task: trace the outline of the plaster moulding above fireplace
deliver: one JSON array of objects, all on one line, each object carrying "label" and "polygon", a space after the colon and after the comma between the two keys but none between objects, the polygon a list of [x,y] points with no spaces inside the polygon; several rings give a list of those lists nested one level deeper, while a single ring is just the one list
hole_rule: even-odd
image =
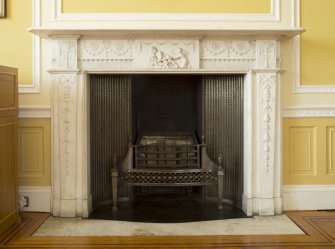
[{"label": "plaster moulding above fireplace", "polygon": [[53,17],[55,21],[190,21],[188,20],[195,21],[280,21],[280,12],[281,0],[271,0],[271,9],[270,13],[261,14],[261,13],[256,14],[252,14],[244,13],[246,14],[234,13],[221,13],[223,14],[215,13],[208,14],[206,13],[62,13],[62,0],[54,0],[53,9]]},{"label": "plaster moulding above fireplace", "polygon": [[283,29],[201,29],[203,30],[195,29],[186,29],[188,30],[180,29],[134,29],[136,30],[128,29],[64,29],[56,28],[38,27],[28,28],[28,31],[43,38],[50,38],[60,36],[72,35],[83,36],[98,37],[105,36],[103,37],[114,36],[122,37],[150,36],[151,38],[158,37],[177,37],[177,36],[182,37],[192,36],[193,38],[197,37],[198,39],[210,36],[239,37],[252,37],[260,39],[271,38],[275,39],[286,38],[291,38],[296,36],[305,31],[300,27]]},{"label": "plaster moulding above fireplace", "polygon": [[91,209],[89,142],[88,123],[89,117],[87,74],[112,73],[144,73],[148,74],[157,73],[212,73],[216,74],[237,73],[245,75],[244,88],[244,165],[243,208],[248,215],[271,215],[283,213],[282,189],[281,120],[282,115],[280,77],[281,70],[280,49],[280,39],[284,37],[293,37],[304,31],[299,28],[294,29],[242,30],[106,30],[32,28],[31,32],[50,40],[50,53],[41,56],[50,63],[49,71],[52,75],[52,114],[53,160],[52,213],[57,216],[70,217],[79,216],[88,217]]}]

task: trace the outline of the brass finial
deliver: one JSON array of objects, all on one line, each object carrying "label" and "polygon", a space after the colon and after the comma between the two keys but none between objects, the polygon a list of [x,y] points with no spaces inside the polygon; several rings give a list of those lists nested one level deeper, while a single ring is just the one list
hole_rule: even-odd
[{"label": "brass finial", "polygon": [[115,170],[117,169],[117,163],[118,159],[115,153],[113,156],[112,169]]},{"label": "brass finial", "polygon": [[219,168],[222,169],[223,169],[222,164],[223,158],[222,154],[222,150],[220,150],[219,153],[218,160]]},{"label": "brass finial", "polygon": [[201,137],[201,141],[204,145],[205,143],[205,135],[203,133]]},{"label": "brass finial", "polygon": [[132,135],[130,133],[128,137],[129,139],[129,146],[133,145],[132,144]]}]

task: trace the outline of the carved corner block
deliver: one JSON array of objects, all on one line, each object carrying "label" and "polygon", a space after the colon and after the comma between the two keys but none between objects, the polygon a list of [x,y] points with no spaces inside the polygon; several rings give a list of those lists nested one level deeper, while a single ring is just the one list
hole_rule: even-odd
[{"label": "carved corner block", "polygon": [[78,52],[77,43],[78,43],[77,39],[71,39],[69,38],[67,39],[64,38],[62,39],[53,40],[52,45],[52,54],[51,65],[52,69],[56,70],[63,69],[67,70],[70,69],[77,69],[77,62],[78,58],[77,54]]},{"label": "carved corner block", "polygon": [[256,69],[276,69],[277,65],[277,41],[275,40],[259,40],[257,41],[256,42]]}]

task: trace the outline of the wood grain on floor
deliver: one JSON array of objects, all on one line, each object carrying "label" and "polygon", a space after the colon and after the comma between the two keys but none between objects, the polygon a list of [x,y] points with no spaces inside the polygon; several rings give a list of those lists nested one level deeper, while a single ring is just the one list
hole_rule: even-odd
[{"label": "wood grain on floor", "polygon": [[12,228],[0,237],[0,248],[184,248],[283,248],[309,248],[313,249],[324,248],[335,248],[335,212],[317,211],[309,212],[289,212],[285,213],[307,234],[303,235],[263,235],[251,236],[245,235],[241,236],[237,235],[231,236],[177,236],[171,237],[147,236],[125,237],[108,237],[106,236],[98,237],[32,237],[33,232],[47,219],[48,214],[42,213],[22,213],[22,223]]}]

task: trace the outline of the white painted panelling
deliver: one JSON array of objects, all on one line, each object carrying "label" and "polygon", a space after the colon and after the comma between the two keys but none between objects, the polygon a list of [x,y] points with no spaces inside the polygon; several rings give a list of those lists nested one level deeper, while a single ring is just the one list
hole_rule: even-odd
[{"label": "white painted panelling", "polygon": [[289,108],[284,108],[283,117],[287,118],[296,117],[300,118],[311,117],[335,117],[335,107],[321,107],[317,108],[311,107],[287,107]]},{"label": "white painted panelling", "polygon": [[287,185],[283,187],[284,203],[284,210],[288,211],[289,210],[328,210],[335,209],[335,185]]},{"label": "white painted panelling", "polygon": [[22,208],[21,211],[25,211],[44,212],[50,212],[51,208],[50,206],[51,194],[51,187],[49,186],[38,187],[30,186],[20,186],[19,189],[19,196],[28,196],[29,200],[29,206],[25,208]]},{"label": "white painted panelling", "polygon": [[20,107],[19,110],[19,118],[50,118],[51,116],[51,111],[50,107]]}]

